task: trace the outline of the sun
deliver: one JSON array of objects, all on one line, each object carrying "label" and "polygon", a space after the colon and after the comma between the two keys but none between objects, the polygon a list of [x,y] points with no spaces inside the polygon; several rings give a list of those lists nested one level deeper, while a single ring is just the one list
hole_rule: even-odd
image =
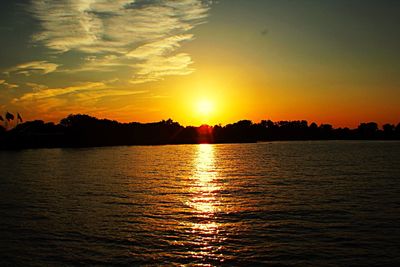
[{"label": "sun", "polygon": [[199,114],[204,116],[209,115],[213,112],[214,108],[214,103],[209,100],[202,99],[197,102],[197,111]]}]

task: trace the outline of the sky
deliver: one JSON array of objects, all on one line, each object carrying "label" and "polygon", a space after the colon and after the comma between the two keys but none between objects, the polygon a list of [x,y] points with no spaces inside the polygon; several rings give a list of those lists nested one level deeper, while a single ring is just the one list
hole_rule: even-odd
[{"label": "sky", "polygon": [[355,127],[361,122],[374,121],[380,123],[400,123],[400,1],[340,0],[217,0],[31,0],[1,0],[0,8],[0,112],[20,113],[25,120],[39,119],[56,122],[70,114],[79,113],[126,122],[152,122],[170,118],[184,125],[226,124],[246,118],[256,122],[264,119],[279,120],[306,120],[319,123],[330,123],[337,127]]}]

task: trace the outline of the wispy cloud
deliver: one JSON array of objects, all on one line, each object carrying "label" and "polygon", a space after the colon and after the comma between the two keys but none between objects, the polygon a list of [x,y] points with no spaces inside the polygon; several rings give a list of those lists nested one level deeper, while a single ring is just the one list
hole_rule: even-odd
[{"label": "wispy cloud", "polygon": [[149,92],[144,90],[139,91],[125,90],[113,88],[109,85],[116,81],[111,79],[110,81],[96,82],[89,82],[67,87],[53,88],[49,88],[45,85],[33,83],[27,83],[26,85],[32,89],[32,92],[26,93],[19,97],[13,99],[13,103],[28,101],[35,100],[33,101],[41,100],[45,100],[51,98],[64,98],[65,96],[72,95],[77,96],[77,100],[82,99],[87,99],[94,103],[96,99],[107,96],[119,96],[124,95],[143,94]]},{"label": "wispy cloud", "polygon": [[49,88],[45,85],[35,83],[31,83],[29,82],[25,84],[27,85],[26,86],[30,87],[31,88],[35,91],[38,91],[43,90]]},{"label": "wispy cloud", "polygon": [[[86,61],[82,63],[78,69],[71,69],[67,71],[86,71],[109,70],[116,66],[132,68],[132,76],[137,78],[133,83],[158,80],[167,75],[183,75],[191,72],[189,66],[192,62],[188,54],[176,53],[182,42],[192,40],[194,35],[187,33],[195,26],[204,22],[208,14],[209,1],[199,0],[72,0],[49,1],[42,0],[32,1],[31,11],[40,22],[43,30],[33,36],[33,41],[41,43],[56,53],[64,53],[70,51],[75,51],[87,54]],[[151,64],[156,63],[156,68]]]},{"label": "wispy cloud", "polygon": [[3,86],[9,89],[17,88],[20,87],[16,84],[9,83],[4,80],[0,80],[0,86]]},{"label": "wispy cloud", "polygon": [[44,85],[30,84],[29,85],[33,86],[34,92],[27,93],[20,97],[14,99],[14,103],[15,102],[30,100],[39,100],[61,96],[68,94],[90,90],[96,90],[105,88],[105,84],[101,82],[92,82],[83,84],[80,85],[61,88],[46,88]]},{"label": "wispy cloud", "polygon": [[127,57],[135,58],[140,59],[147,59],[150,57],[155,57],[162,56],[171,52],[175,50],[180,47],[180,42],[185,41],[191,40],[193,38],[193,34],[185,34],[183,35],[177,35],[170,37],[157,41],[145,44],[136,48],[128,53],[127,52]]},{"label": "wispy cloud", "polygon": [[3,73],[8,74],[8,75],[12,73],[23,74],[27,76],[29,76],[33,74],[47,74],[56,71],[59,65],[57,64],[46,61],[30,61],[32,62],[27,62],[16,66],[11,68]]},{"label": "wispy cloud", "polygon": [[135,91],[110,88],[110,82],[111,84],[115,81],[107,81],[105,82],[89,82],[67,87],[53,88],[49,88],[44,85],[33,83],[26,83],[27,86],[31,87],[32,91],[15,98],[11,102],[14,106],[28,110],[34,106],[37,113],[44,114],[44,118],[53,119],[70,113],[81,112],[93,113],[105,108],[98,107],[98,104],[102,99],[112,97],[118,97],[145,94],[149,92],[147,90]]},{"label": "wispy cloud", "polygon": [[191,57],[188,54],[183,53],[168,57],[164,56],[155,56],[148,59],[141,63],[137,64],[138,69],[136,73],[132,78],[131,83],[135,84],[140,83],[152,81],[156,81],[160,79],[165,76],[174,75],[185,75],[189,74],[193,72],[193,69],[189,67],[192,63]]}]

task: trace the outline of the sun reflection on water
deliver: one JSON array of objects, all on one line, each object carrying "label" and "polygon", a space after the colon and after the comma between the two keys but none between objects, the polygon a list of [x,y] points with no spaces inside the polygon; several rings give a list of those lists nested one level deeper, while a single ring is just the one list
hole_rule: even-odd
[{"label": "sun reflection on water", "polygon": [[197,214],[207,218],[211,218],[217,210],[218,204],[216,199],[216,195],[220,189],[220,186],[216,184],[217,172],[214,163],[214,153],[212,145],[203,144],[199,146],[196,159],[194,163],[194,167],[195,171],[192,180],[190,191],[193,195],[193,197],[190,201],[190,206],[194,209]]},{"label": "sun reflection on water", "polygon": [[211,262],[222,262],[224,258],[220,251],[222,247],[220,245],[225,239],[220,233],[220,225],[217,220],[217,214],[221,210],[220,193],[222,185],[218,181],[218,172],[215,165],[214,150],[214,146],[207,144],[199,145],[196,157],[194,161],[194,173],[190,180],[190,187],[189,191],[191,196],[187,203],[190,208],[193,215],[193,221],[189,225],[191,234],[197,244],[191,252],[193,258],[209,264]]}]

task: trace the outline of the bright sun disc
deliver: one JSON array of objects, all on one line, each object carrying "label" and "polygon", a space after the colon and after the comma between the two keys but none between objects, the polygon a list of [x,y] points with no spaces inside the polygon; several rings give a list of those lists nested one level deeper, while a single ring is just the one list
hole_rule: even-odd
[{"label": "bright sun disc", "polygon": [[197,108],[199,113],[203,115],[209,115],[213,110],[213,106],[212,102],[206,100],[202,100],[198,102]]}]

